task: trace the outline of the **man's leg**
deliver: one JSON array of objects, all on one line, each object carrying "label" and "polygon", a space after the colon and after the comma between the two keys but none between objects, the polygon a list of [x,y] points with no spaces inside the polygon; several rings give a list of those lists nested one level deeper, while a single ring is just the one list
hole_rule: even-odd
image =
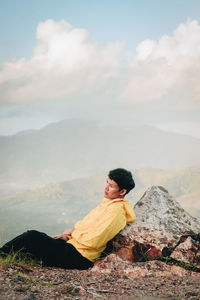
[{"label": "man's leg", "polygon": [[10,241],[5,244],[0,250],[1,251],[5,253],[15,252],[20,251],[24,252],[28,252],[34,255],[40,259],[43,253],[48,247],[48,238],[50,238],[45,233],[39,232],[35,230],[28,230],[28,231],[16,237]]},{"label": "man's leg", "polygon": [[61,253],[62,253],[61,258],[61,263],[60,267],[68,269],[87,269],[93,266],[93,263],[89,260],[81,255],[76,249],[74,246],[68,243],[66,243],[65,247],[62,248]]},{"label": "man's leg", "polygon": [[72,269],[75,268],[82,269],[86,269],[94,265],[90,261],[83,257],[72,245],[61,239],[55,239],[43,233],[34,230],[30,230],[18,236],[4,245],[0,250],[5,253],[9,253],[11,251],[15,252],[20,250],[24,252],[27,252],[33,255],[37,258],[42,260],[44,266],[52,266]]},{"label": "man's leg", "polygon": [[31,254],[31,248],[30,239],[29,237],[32,231],[28,231],[14,238],[8,242],[0,248],[0,251],[6,253],[17,252],[17,251],[30,252]]}]

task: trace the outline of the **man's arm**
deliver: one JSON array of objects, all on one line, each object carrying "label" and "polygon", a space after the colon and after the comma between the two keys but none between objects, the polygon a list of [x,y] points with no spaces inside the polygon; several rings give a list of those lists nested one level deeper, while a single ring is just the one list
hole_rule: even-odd
[{"label": "man's arm", "polygon": [[68,229],[63,232],[63,233],[56,235],[55,235],[52,237],[56,239],[60,238],[66,241],[69,240],[69,239],[71,235],[74,230],[74,228],[72,229]]}]

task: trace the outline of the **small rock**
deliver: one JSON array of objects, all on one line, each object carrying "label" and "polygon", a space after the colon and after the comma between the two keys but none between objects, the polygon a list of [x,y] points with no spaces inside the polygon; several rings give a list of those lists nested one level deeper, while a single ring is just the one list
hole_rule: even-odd
[{"label": "small rock", "polygon": [[20,282],[18,281],[22,282],[25,282],[26,281],[25,278],[19,275],[15,278],[14,279],[13,281],[16,282]]},{"label": "small rock", "polygon": [[125,260],[132,261],[134,261],[133,251],[133,247],[132,246],[130,247],[122,247],[122,248],[118,250],[116,254],[121,258]]},{"label": "small rock", "polygon": [[79,285],[75,285],[73,290],[73,294],[82,296],[87,294],[86,290],[81,286]]},{"label": "small rock", "polygon": [[15,288],[15,291],[20,292],[25,292],[26,290],[23,286],[19,285],[18,284]]},{"label": "small rock", "polygon": [[32,293],[31,293],[28,298],[24,298],[23,300],[36,300],[36,298],[34,294]]}]

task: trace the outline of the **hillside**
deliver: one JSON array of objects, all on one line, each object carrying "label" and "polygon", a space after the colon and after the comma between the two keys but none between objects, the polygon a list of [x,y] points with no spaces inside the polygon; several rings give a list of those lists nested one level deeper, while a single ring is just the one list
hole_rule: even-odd
[{"label": "hillside", "polygon": [[145,126],[129,130],[108,126],[100,126],[97,122],[72,120],[67,120],[57,123],[51,124],[40,130],[23,132],[14,136],[0,137],[0,184],[3,190],[5,184],[10,184],[31,186],[34,184],[46,184],[50,182],[69,180],[95,174],[120,166],[130,169],[151,166],[155,168],[177,168],[199,164],[200,162],[200,140],[192,137],[178,134],[165,132],[152,127]]},{"label": "hillside", "polygon": [[[0,198],[0,203],[1,207],[0,214],[0,236],[1,240],[6,240],[27,229],[34,228],[51,234],[55,234],[73,226],[75,222],[79,220],[100,202],[102,198],[106,175],[105,173],[99,173],[98,175],[50,184],[40,188],[29,190],[9,196]],[[167,170],[148,168],[144,168],[136,170],[132,170],[136,185],[136,188],[128,194],[126,198],[130,200],[133,205],[140,199],[146,189],[153,185],[160,185],[165,187],[181,204],[186,210],[194,216],[200,217],[200,189],[199,185],[200,179],[200,166],[192,167],[165,171]]]}]

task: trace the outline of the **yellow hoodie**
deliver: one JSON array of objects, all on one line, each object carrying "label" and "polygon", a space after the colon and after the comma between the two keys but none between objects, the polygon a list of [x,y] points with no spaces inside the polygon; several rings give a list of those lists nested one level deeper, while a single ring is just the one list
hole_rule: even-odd
[{"label": "yellow hoodie", "polygon": [[106,247],[107,242],[110,240],[124,228],[128,222],[132,222],[136,220],[136,217],[131,204],[128,200],[118,198],[112,200],[104,198],[103,202],[94,209],[85,217],[80,221],[75,224],[75,229],[72,234],[70,238],[67,242],[71,244],[80,252],[82,256],[86,257],[88,260],[93,261],[99,257],[99,256]]}]

